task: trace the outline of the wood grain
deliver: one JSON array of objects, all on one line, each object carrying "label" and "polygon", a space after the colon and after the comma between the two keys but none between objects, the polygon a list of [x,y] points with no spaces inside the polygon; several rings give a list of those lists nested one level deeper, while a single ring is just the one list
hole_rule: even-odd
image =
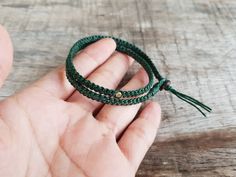
[{"label": "wood grain", "polygon": [[[146,52],[151,57],[162,73],[172,81],[174,87],[199,99],[213,108],[213,113],[205,118],[190,106],[167,93],[159,93],[155,100],[160,102],[163,112],[163,119],[161,127],[155,142],[143,161],[137,174],[138,177],[161,177],[165,176],[176,177],[217,177],[236,176],[236,0],[158,0],[118,0],[82,0],[78,1],[60,0],[0,0],[0,23],[8,29],[12,37],[15,50],[14,67],[12,71],[0,93],[0,98],[3,99],[29,84],[46,73],[64,62],[70,46],[78,39],[87,35],[96,34],[107,34],[121,37],[136,44]],[[135,68],[129,72],[134,73]]]}]

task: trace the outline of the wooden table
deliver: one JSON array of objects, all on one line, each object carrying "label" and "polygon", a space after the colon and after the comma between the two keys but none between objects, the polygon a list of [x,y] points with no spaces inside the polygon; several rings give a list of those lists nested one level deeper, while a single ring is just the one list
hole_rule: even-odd
[{"label": "wooden table", "polygon": [[0,23],[7,27],[12,37],[15,49],[14,68],[12,72],[0,93],[2,99],[27,85],[64,62],[70,46],[79,38],[92,34],[107,34],[121,37],[134,43],[148,53],[163,74],[170,79],[176,88],[199,99],[213,108],[213,113],[205,118],[190,106],[171,95],[165,92],[159,93],[155,99],[160,102],[163,110],[163,121],[155,142],[145,158],[137,174],[138,177],[181,177],[213,177],[236,176],[236,1],[232,0],[137,0],[80,0],[76,1],[68,0],[0,0]]}]

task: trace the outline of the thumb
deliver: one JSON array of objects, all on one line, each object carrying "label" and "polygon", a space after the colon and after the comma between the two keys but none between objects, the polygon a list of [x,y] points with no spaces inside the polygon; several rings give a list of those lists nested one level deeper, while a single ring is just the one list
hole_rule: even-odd
[{"label": "thumb", "polygon": [[0,25],[0,88],[3,85],[4,81],[8,75],[10,71],[12,65],[13,57],[13,49],[10,37],[7,31]]}]

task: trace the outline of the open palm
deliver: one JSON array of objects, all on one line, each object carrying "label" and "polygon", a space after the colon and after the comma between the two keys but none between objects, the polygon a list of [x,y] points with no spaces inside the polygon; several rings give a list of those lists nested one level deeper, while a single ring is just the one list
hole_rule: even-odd
[{"label": "open palm", "polygon": [[[103,105],[102,103],[91,100],[83,96],[73,88],[67,80],[65,74],[65,67],[61,66],[34,83],[23,90],[15,94],[0,102],[0,177],[117,177],[130,177],[134,176],[145,154],[154,140],[160,120],[160,108],[157,103],[153,102],[148,103],[142,111],[138,114],[141,104],[129,106],[121,106]],[[132,63],[133,59],[124,54],[115,51],[115,42],[111,39],[103,39],[89,46],[77,55],[74,61],[75,66],[83,76],[97,84],[102,85],[108,88],[116,88],[129,67]],[[0,26],[0,87],[10,71],[12,60],[12,48],[10,39],[6,31]],[[144,70],[140,70],[122,89],[127,90],[135,89],[143,86],[148,82],[148,78]]]}]

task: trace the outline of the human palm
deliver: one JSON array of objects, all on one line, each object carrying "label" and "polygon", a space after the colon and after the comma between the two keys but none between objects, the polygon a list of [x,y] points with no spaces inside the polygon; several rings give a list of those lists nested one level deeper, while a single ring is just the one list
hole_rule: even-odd
[{"label": "human palm", "polygon": [[[65,74],[65,67],[61,66],[26,88],[0,102],[0,177],[80,177],[130,177],[134,176],[145,154],[155,138],[156,133],[160,120],[160,108],[157,103],[153,102],[148,103],[141,112],[137,114],[141,104],[126,106],[103,105],[102,103],[91,100],[83,96],[73,88],[67,80]],[[77,55],[74,61],[76,67],[81,74],[88,79],[100,85],[110,88],[116,88],[129,67],[132,63],[133,59],[124,54],[115,51],[115,42],[111,39],[103,39],[89,46]],[[11,42],[6,31],[0,26],[0,87],[8,74],[13,60]],[[135,89],[143,86],[149,81],[144,70],[140,70],[122,89],[127,90]]]}]

